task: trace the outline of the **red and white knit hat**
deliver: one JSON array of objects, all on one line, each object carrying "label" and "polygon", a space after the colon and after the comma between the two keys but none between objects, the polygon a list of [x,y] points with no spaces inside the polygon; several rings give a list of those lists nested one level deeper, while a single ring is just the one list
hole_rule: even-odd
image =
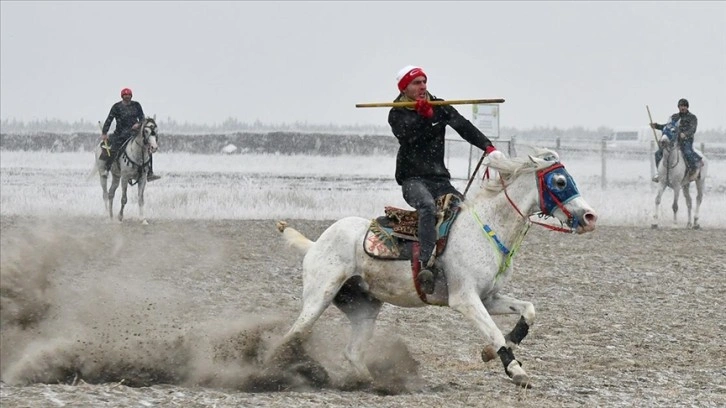
[{"label": "red and white knit hat", "polygon": [[423,76],[427,79],[427,75],[424,72],[421,67],[411,65],[407,65],[398,72],[396,79],[399,91],[403,91],[416,77]]}]

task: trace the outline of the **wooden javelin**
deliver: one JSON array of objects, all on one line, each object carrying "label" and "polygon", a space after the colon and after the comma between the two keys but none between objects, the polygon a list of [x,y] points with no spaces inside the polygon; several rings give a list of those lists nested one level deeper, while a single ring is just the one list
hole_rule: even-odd
[{"label": "wooden javelin", "polygon": [[[651,125],[653,123],[651,113],[647,104],[646,107],[648,114]],[[655,129],[651,126],[653,133],[654,138],[657,146],[658,143],[658,140]]]},{"label": "wooden javelin", "polygon": [[[452,100],[434,101],[430,101],[431,105],[446,105],[469,104],[504,103],[505,99],[469,99],[467,100]],[[383,102],[381,103],[369,103],[355,104],[356,108],[383,107],[414,107],[417,102]]]}]

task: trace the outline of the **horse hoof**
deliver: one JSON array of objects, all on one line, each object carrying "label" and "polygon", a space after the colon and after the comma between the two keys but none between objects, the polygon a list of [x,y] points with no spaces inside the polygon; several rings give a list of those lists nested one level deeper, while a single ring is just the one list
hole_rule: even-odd
[{"label": "horse hoof", "polygon": [[517,374],[512,377],[512,381],[517,385],[523,388],[528,388],[526,389],[532,388],[532,384],[531,383],[528,375],[524,374]]},{"label": "horse hoof", "polygon": [[699,224],[695,224],[693,227],[694,230],[698,230],[700,229],[700,225]]},{"label": "horse hoof", "polygon": [[481,352],[481,357],[483,362],[488,362],[496,358],[497,354],[493,347],[494,346],[488,345],[484,347],[484,348]]},{"label": "horse hoof", "polygon": [[651,227],[651,229],[658,229],[658,224],[652,224]]},{"label": "horse hoof", "polygon": [[145,219],[143,220],[142,220],[141,224],[144,225],[149,225],[148,221]]},{"label": "horse hoof", "polygon": [[330,384],[330,379],[329,375],[324,367],[318,363],[311,360],[310,361],[294,364],[291,368],[291,370],[307,379],[310,384],[318,388],[323,388]]}]

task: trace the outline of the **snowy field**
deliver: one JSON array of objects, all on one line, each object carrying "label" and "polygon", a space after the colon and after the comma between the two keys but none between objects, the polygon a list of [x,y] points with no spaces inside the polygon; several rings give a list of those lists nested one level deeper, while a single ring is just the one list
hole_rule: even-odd
[{"label": "snowy field", "polygon": [[[373,217],[382,214],[384,206],[390,205],[409,208],[402,198],[400,188],[394,181],[395,158],[386,156],[351,156],[339,157],[260,155],[200,155],[184,153],[162,153],[155,154],[155,171],[164,177],[148,185],[146,192],[146,214],[150,221],[166,219],[263,219],[292,218],[316,220],[336,219],[351,215]],[[36,215],[103,217],[105,213],[97,175],[89,178],[93,155],[88,152],[55,153],[43,152],[1,151],[0,156],[0,184],[1,190],[0,215]],[[607,173],[605,189],[601,179],[602,165],[599,155],[588,157],[562,157],[563,162],[578,184],[582,194],[599,214],[599,224],[609,226],[649,226],[653,217],[656,185],[650,181],[652,164],[648,160],[626,159],[609,159],[606,164]],[[711,161],[699,223],[705,228],[726,228],[726,161]],[[453,184],[461,191],[465,189],[470,164],[466,158],[451,157],[448,164],[454,178]],[[661,207],[661,225],[671,224],[672,190],[665,190]],[[132,220],[138,217],[136,188],[130,187],[126,218]],[[681,194],[679,202],[678,224],[686,225],[686,201]],[[115,199],[115,211],[119,208],[120,188]],[[695,202],[695,184],[690,188]]]}]

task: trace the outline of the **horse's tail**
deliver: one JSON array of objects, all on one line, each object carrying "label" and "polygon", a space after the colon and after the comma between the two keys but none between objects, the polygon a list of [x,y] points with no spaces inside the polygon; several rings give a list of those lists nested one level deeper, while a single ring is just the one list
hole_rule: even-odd
[{"label": "horse's tail", "polygon": [[314,242],[306,237],[301,233],[293,228],[288,227],[288,224],[284,221],[278,221],[276,225],[277,228],[283,235],[288,244],[303,254],[307,253],[314,243]]},{"label": "horse's tail", "polygon": [[90,170],[89,174],[88,174],[86,179],[87,181],[91,180],[92,177],[97,176],[101,174],[101,170],[98,163],[99,159],[100,152],[100,148],[97,148],[94,152],[94,158],[95,158],[93,166]]},{"label": "horse's tail", "polygon": [[94,176],[98,176],[100,174],[100,170],[98,166],[98,164],[94,164],[89,173],[87,176],[86,181],[90,181]]}]

